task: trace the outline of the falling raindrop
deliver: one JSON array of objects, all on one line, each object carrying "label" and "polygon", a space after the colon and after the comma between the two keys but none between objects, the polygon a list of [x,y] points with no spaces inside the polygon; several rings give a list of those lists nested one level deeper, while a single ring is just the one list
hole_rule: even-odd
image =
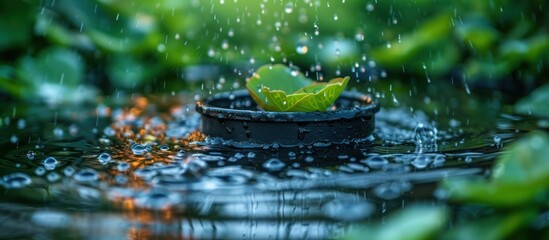
[{"label": "falling raindrop", "polygon": [[292,13],[294,8],[294,4],[290,2],[286,4],[284,10],[285,13],[288,14]]}]

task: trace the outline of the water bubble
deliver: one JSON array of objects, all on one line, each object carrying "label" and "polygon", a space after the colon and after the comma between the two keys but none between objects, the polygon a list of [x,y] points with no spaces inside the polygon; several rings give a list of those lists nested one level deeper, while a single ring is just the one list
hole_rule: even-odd
[{"label": "water bubble", "polygon": [[20,119],[17,121],[17,125],[18,129],[24,129],[26,126],[26,121],[24,119]]},{"label": "water bubble", "polygon": [[359,42],[360,42],[364,41],[365,37],[363,32],[359,31],[361,32],[357,32],[355,35],[355,40]]},{"label": "water bubble", "polygon": [[70,176],[74,175],[74,174],[76,171],[73,167],[69,166],[65,168],[64,167],[63,172],[65,176]]},{"label": "water bubble", "polygon": [[368,5],[367,3],[366,9],[367,11],[372,12],[374,9],[374,5],[370,3]]},{"label": "water bubble", "polygon": [[222,45],[221,43],[221,48],[225,50],[229,48],[229,42],[227,40],[223,40]]},{"label": "water bubble", "polygon": [[408,182],[401,181],[399,182],[391,182],[383,183],[377,186],[373,191],[376,196],[382,199],[387,200],[392,200],[398,198],[402,195],[402,193],[411,189],[411,184]]},{"label": "water bubble", "polygon": [[275,158],[271,158],[273,159],[270,159],[265,162],[264,162],[262,166],[267,169],[272,171],[276,171],[280,170],[284,168],[286,164],[280,160]]},{"label": "water bubble", "polygon": [[256,154],[252,152],[250,152],[247,154],[247,158],[255,158]]},{"label": "water bubble", "polygon": [[172,207],[180,202],[180,198],[178,194],[170,192],[165,190],[159,189],[154,189],[150,191],[143,192],[136,197],[135,200],[136,205],[143,208],[160,210],[161,209],[166,209]]},{"label": "water bubble", "polygon": [[69,129],[69,133],[71,136],[75,136],[77,135],[79,130],[78,126],[77,126],[73,124],[69,126],[68,131]]},{"label": "water bubble", "polygon": [[169,150],[169,146],[167,145],[163,145],[158,148],[162,151],[168,151]]},{"label": "water bubble", "polygon": [[116,175],[114,178],[115,183],[118,184],[123,184],[127,183],[127,179],[128,180],[126,176],[122,175]]},{"label": "water bubble", "polygon": [[210,57],[214,57],[215,55],[216,54],[214,49],[212,48],[210,48],[207,53],[208,56]]},{"label": "water bubble", "polygon": [[59,138],[63,137],[64,133],[63,129],[59,127],[57,127],[53,129],[53,132],[54,136]]},{"label": "water bubble", "polygon": [[121,172],[127,171],[130,167],[131,165],[129,163],[125,162],[121,162],[117,165],[116,169]]},{"label": "water bubble", "polygon": [[309,162],[313,162],[314,161],[314,157],[310,156],[306,156],[304,159],[304,161]]},{"label": "water bubble", "polygon": [[74,178],[76,181],[83,182],[93,182],[98,180],[99,178],[99,174],[94,169],[88,168],[87,168],[79,170],[74,176]]},{"label": "water bubble", "polygon": [[463,160],[467,163],[471,163],[473,160],[474,159],[470,156],[465,157],[465,160]]},{"label": "water bubble", "polygon": [[375,209],[374,205],[368,202],[363,201],[343,200],[332,200],[322,206],[322,211],[325,216],[333,219],[347,221],[355,221],[367,218],[369,216],[373,213]]},{"label": "water bubble", "polygon": [[110,162],[111,158],[111,156],[107,153],[101,153],[97,158],[102,165],[104,165]]},{"label": "water bubble", "polygon": [[18,188],[22,188],[30,184],[31,183],[31,179],[27,174],[21,173],[14,173],[3,176],[2,180],[0,184],[4,186],[4,188],[11,189]]},{"label": "water bubble", "polygon": [[108,126],[104,128],[103,132],[106,136],[110,137],[115,135],[116,133],[116,131],[112,128],[109,126]]},{"label": "water bubble", "polygon": [[362,162],[368,165],[368,167],[375,169],[379,169],[383,167],[385,165],[389,163],[389,162],[385,157],[377,155],[373,155],[375,156],[371,156],[360,162]]},{"label": "water bubble", "polygon": [[415,159],[411,161],[411,164],[417,169],[423,169],[427,167],[432,161],[432,159],[428,156],[421,154],[420,153]]},{"label": "water bubble", "polygon": [[35,172],[36,175],[41,176],[45,174],[46,173],[46,169],[44,167],[40,166],[36,168],[34,172]]},{"label": "water bubble", "polygon": [[16,144],[19,140],[17,136],[16,135],[12,135],[10,138],[10,142],[13,144]]},{"label": "water bubble", "polygon": [[139,144],[134,144],[131,148],[132,151],[134,155],[142,155],[146,153],[147,151],[147,147],[145,145]]},{"label": "water bubble", "polygon": [[61,177],[58,173],[54,172],[51,172],[47,174],[46,178],[49,182],[53,182],[58,181]]},{"label": "water bubble", "polygon": [[241,153],[237,153],[233,156],[237,159],[241,159],[245,157],[245,155]]},{"label": "water bubble", "polygon": [[34,151],[30,150],[27,152],[27,157],[29,160],[33,160],[34,159],[36,154],[35,153]]},{"label": "water bubble", "polygon": [[53,157],[47,157],[43,162],[44,168],[47,170],[54,170],[56,167],[58,163],[57,159],[56,159]]}]

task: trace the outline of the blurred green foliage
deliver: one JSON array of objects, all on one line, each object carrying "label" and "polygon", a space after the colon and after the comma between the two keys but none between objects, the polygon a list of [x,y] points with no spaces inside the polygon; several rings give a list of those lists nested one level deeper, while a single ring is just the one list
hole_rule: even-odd
[{"label": "blurred green foliage", "polygon": [[[509,239],[548,239],[547,220],[542,216],[546,215],[549,192],[549,170],[547,158],[549,154],[549,136],[544,132],[535,132],[512,144],[507,150],[496,162],[491,175],[488,179],[479,177],[451,178],[442,181],[440,185],[441,197],[451,203],[454,210],[450,211],[451,207],[443,204],[436,206],[411,206],[392,214],[384,224],[365,227],[356,231],[348,239],[362,239],[366,236],[381,240],[400,239],[416,240],[433,239],[463,240],[474,239],[488,239],[492,240]],[[475,214],[469,214],[467,209],[471,209]],[[452,221],[451,227],[447,226]]]},{"label": "blurred green foliage", "polygon": [[[545,14],[546,2],[541,0],[519,2],[507,0],[483,1],[336,1],[302,0],[287,1],[221,0],[212,1],[198,0],[181,1],[167,0],[150,1],[146,0],[78,0],[24,0],[20,1],[1,1],[0,6],[0,93],[15,98],[33,100],[43,84],[64,82],[63,89],[82,85],[86,96],[92,96],[97,88],[105,94],[118,90],[141,92],[152,84],[183,86],[193,76],[199,80],[216,77],[209,73],[184,74],[198,65],[220,66],[222,73],[235,73],[242,80],[254,69],[266,63],[282,62],[298,66],[306,72],[320,76],[383,69],[390,75],[405,79],[416,78],[443,79],[448,76],[464,81],[503,88],[502,80],[513,82],[513,89],[529,89],[540,84],[549,71],[545,63],[549,60],[549,15]],[[156,90],[169,92],[175,89],[160,88]],[[359,79],[366,76],[355,74]]]}]

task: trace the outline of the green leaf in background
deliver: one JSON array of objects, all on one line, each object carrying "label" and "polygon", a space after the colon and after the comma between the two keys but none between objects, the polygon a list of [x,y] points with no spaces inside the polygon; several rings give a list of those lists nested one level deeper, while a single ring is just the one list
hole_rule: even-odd
[{"label": "green leaf in background", "polygon": [[549,118],[549,84],[547,84],[541,87],[540,87],[534,91],[528,96],[518,101],[515,105],[515,112],[520,114],[540,116]]},{"label": "green leaf in background", "polygon": [[0,51],[7,50],[14,47],[22,47],[27,46],[32,36],[32,27],[34,23],[34,11],[36,11],[36,7],[23,1],[1,1],[0,4],[0,26]]},{"label": "green leaf in background", "polygon": [[34,58],[27,56],[22,58],[19,62],[16,72],[17,82],[12,81],[14,86],[27,86],[27,91],[22,92],[18,97],[32,101],[42,101],[52,105],[56,105],[62,103],[69,103],[74,104],[79,102],[92,100],[96,95],[96,88],[82,84],[84,76],[84,62],[79,54],[75,51],[59,47],[52,47],[42,51]]},{"label": "green leaf in background", "polygon": [[65,48],[53,47],[41,51],[36,58],[26,57],[21,60],[18,71],[20,79],[27,81],[37,87],[41,84],[49,83],[52,84],[58,84],[62,86],[74,87],[79,85],[83,79],[84,71],[84,64],[81,57],[77,52]]},{"label": "green leaf in background", "polygon": [[444,235],[441,239],[446,240],[467,240],[472,239],[495,240],[506,239],[512,235],[517,230],[533,221],[536,217],[536,212],[532,209],[524,209],[504,214],[500,214],[477,220],[459,223],[455,225],[449,232]]},{"label": "green leaf in background", "polygon": [[352,240],[357,239],[396,240],[415,240],[436,239],[436,235],[445,227],[449,217],[447,210],[443,207],[430,206],[411,206],[391,215],[384,224],[368,227],[360,230],[351,235],[348,239]]},{"label": "green leaf in background", "polygon": [[302,74],[283,65],[278,64],[260,67],[253,76],[247,80],[246,86],[255,102],[264,109],[269,111],[288,112],[302,112],[325,111],[339,96],[345,88],[350,77],[333,79],[327,83],[319,83],[307,78]]},{"label": "green leaf in background", "polygon": [[262,87],[264,86],[272,90],[279,90],[283,92],[295,92],[308,85],[312,84],[312,80],[308,79],[304,75],[281,64],[277,64],[275,65],[266,65],[259,68],[254,75],[247,80],[246,87],[256,103],[266,110],[270,110],[270,107],[267,103],[266,97],[262,92]]},{"label": "green leaf in background", "polygon": [[456,201],[466,201],[466,202],[487,204],[493,206],[511,207],[514,206],[526,205],[542,200],[549,186],[549,144],[549,138],[546,133],[540,132],[536,132],[512,144],[506,153],[497,160],[492,174],[489,180],[481,179],[448,179],[443,182],[441,187],[447,193],[449,198]]}]

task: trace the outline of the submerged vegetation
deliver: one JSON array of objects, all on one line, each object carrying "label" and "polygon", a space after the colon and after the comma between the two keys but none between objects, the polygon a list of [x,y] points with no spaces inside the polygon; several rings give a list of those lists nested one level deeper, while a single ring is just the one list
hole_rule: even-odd
[{"label": "submerged vegetation", "polygon": [[[145,0],[123,1],[93,0],[0,1],[0,99],[6,103],[0,107],[0,190],[0,229],[9,237],[29,221],[52,231],[68,230],[68,225],[87,234],[100,216],[121,221],[118,214],[131,226],[144,225],[151,229],[179,217],[175,233],[184,225],[194,231],[194,218],[251,221],[228,225],[229,233],[234,226],[269,229],[274,218],[286,238],[316,238],[379,239],[503,239],[532,238],[549,239],[549,135],[549,83],[549,24],[548,3],[542,0],[522,1],[419,1],[221,0]],[[263,111],[326,111],[345,88],[366,93],[383,103],[373,137],[350,147],[321,143],[291,151],[276,144],[249,150],[229,148],[208,139],[198,131],[199,117],[192,111],[195,101],[216,92],[236,90],[245,86]],[[82,211],[115,212],[111,215],[93,215],[88,222],[67,220],[83,216]],[[132,228],[127,233],[132,237],[151,236]],[[7,212],[18,203],[22,213]],[[253,233],[223,237],[253,237]],[[310,133],[302,127],[297,137]],[[292,229],[306,229],[291,236]],[[211,224],[214,234],[220,225]],[[315,223],[319,229],[309,231]]]}]

